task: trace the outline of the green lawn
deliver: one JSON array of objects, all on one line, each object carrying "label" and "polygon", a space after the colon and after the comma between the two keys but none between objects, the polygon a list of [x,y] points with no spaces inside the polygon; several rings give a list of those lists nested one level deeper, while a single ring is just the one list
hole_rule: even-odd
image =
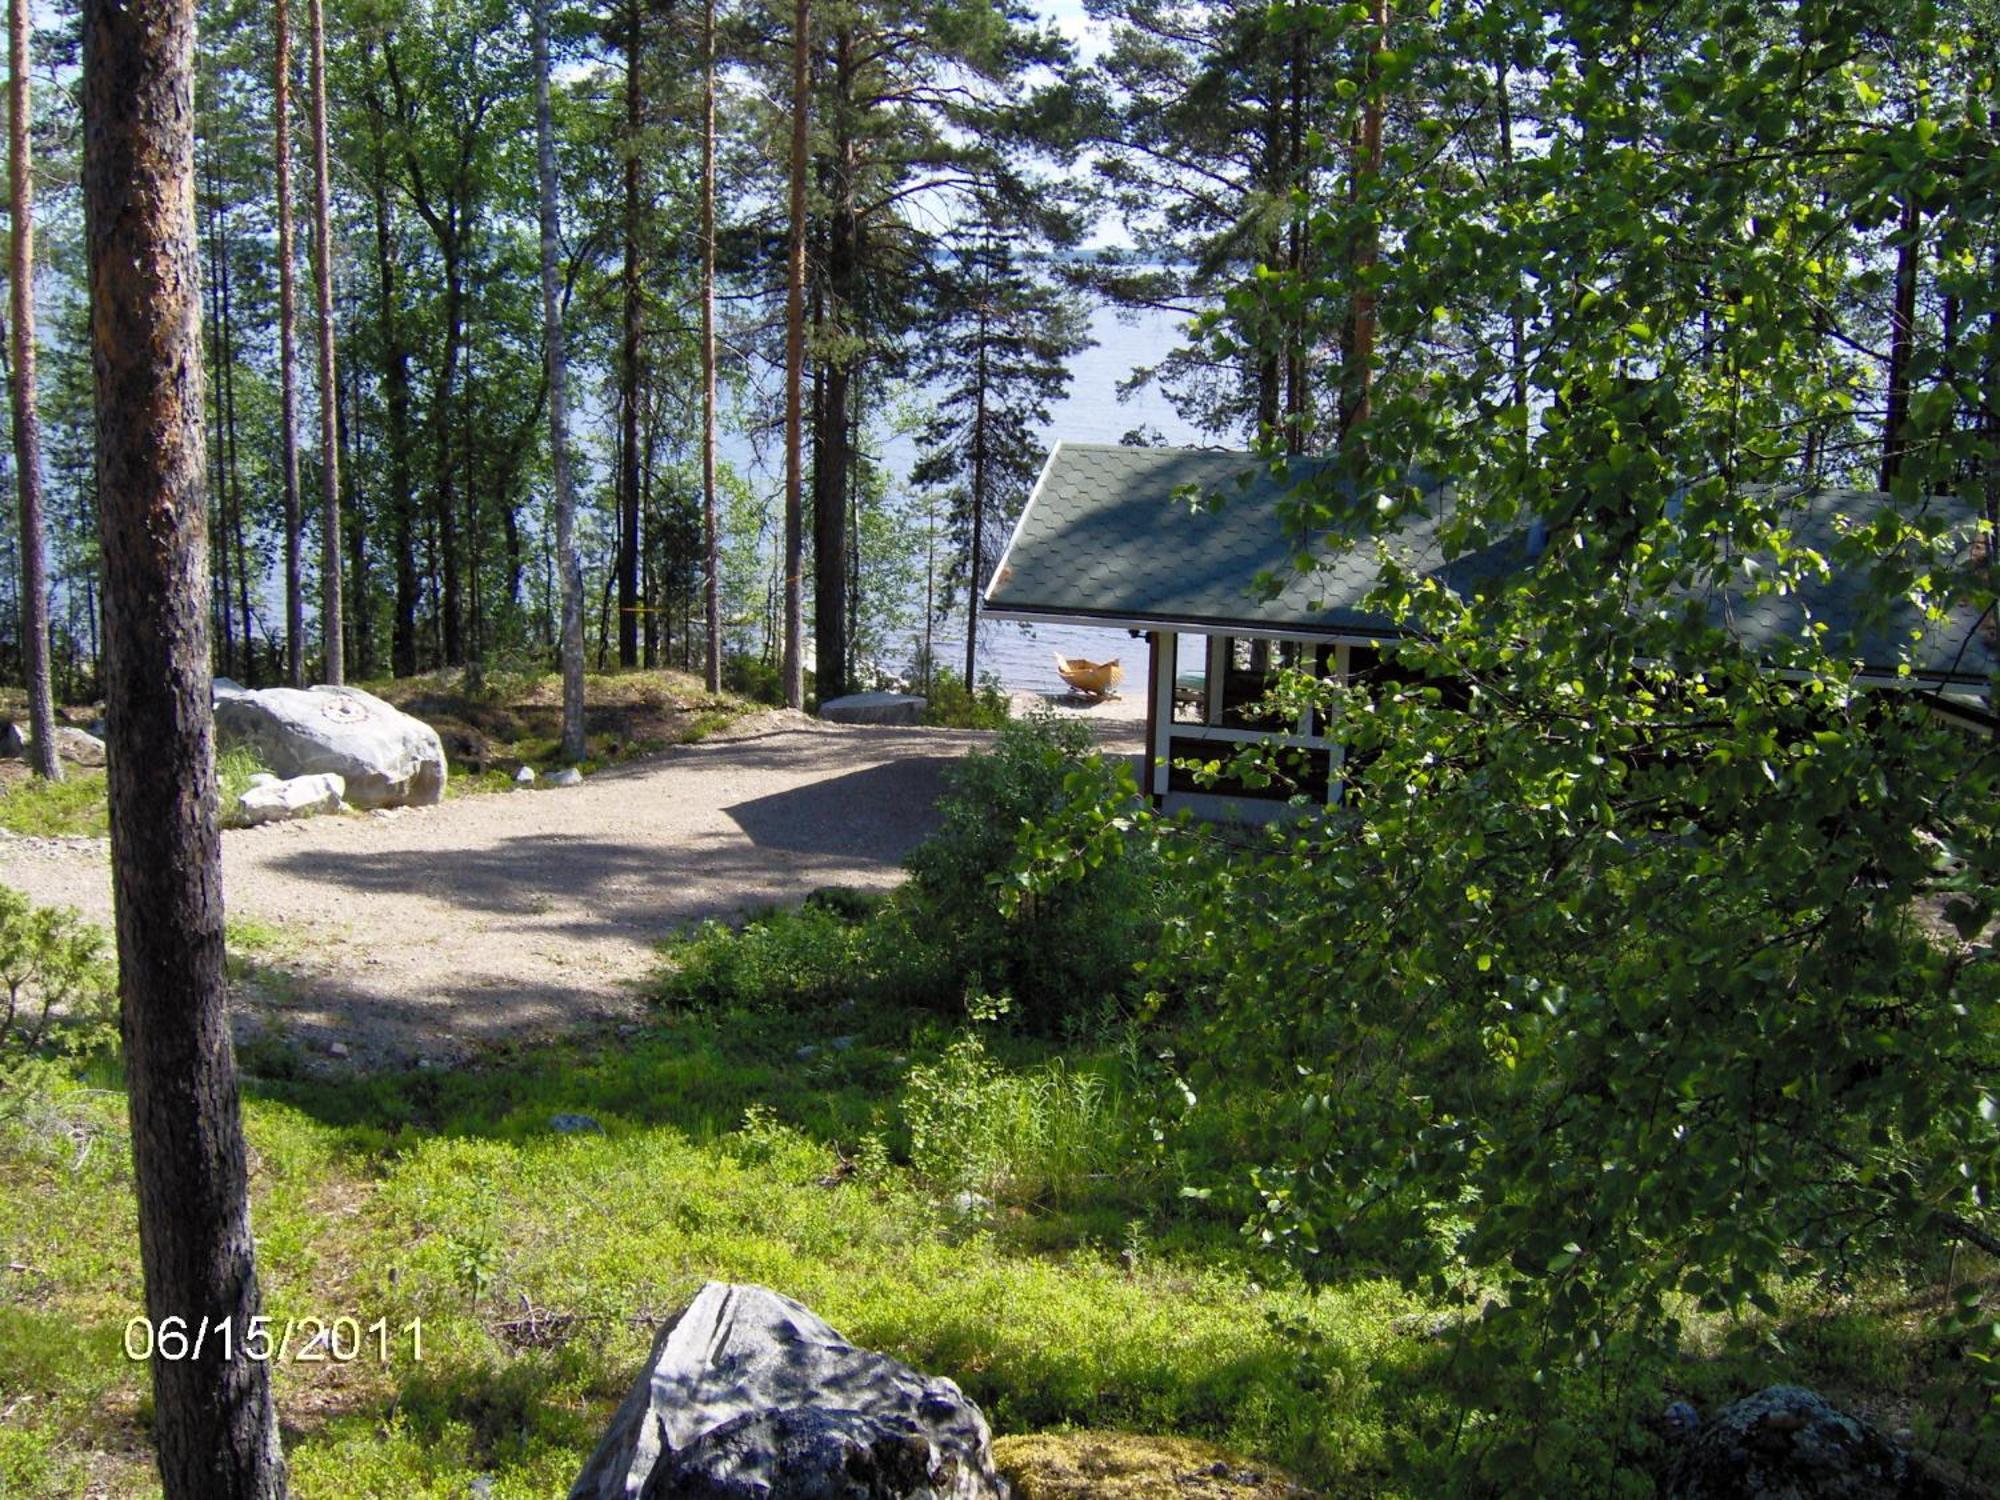
[{"label": "green lawn", "polygon": [[[734,937],[711,928],[680,950],[660,1008],[627,1033],[491,1052],[475,1068],[355,1077],[328,1072],[278,1041],[244,1055],[259,1267],[273,1321],[346,1318],[387,1328],[350,1362],[281,1363],[277,1394],[297,1496],[463,1496],[481,1474],[501,1497],[561,1494],[632,1376],[657,1320],[710,1277],[758,1281],[807,1302],[851,1338],[960,1381],[1001,1434],[1104,1428],[1201,1438],[1289,1468],[1328,1496],[1453,1494],[1479,1446],[1520,1433],[1531,1419],[1468,1383],[1449,1315],[1364,1267],[1336,1268],[1311,1288],[1237,1233],[1240,1206],[1189,1189],[1242,1177],[1227,1161],[1230,1101],[1209,1132],[1155,1131],[1163,1100],[1141,1033],[1107,1029],[1065,1046],[967,1026],[922,1007],[842,998],[829,976],[853,970],[857,926],[811,910]],[[43,1086],[0,1093],[0,1496],[152,1495],[145,1372],[122,1348],[139,1300],[132,1182],[120,1079],[104,1064],[41,1071]],[[1953,1428],[1954,1358],[1933,1336],[1936,1289],[1888,1287],[1865,1296],[1787,1294],[1782,1318],[1731,1341],[1722,1322],[1691,1323],[1686,1365],[1666,1387],[1607,1368],[1536,1371],[1542,1491],[1650,1495],[1663,1451],[1651,1420],[1673,1394],[1714,1405],[1781,1378],[1907,1423],[1962,1458],[1976,1440]],[[603,1132],[559,1133],[557,1114],[589,1114]],[[261,930],[231,935],[270,955],[282,944]]]}]

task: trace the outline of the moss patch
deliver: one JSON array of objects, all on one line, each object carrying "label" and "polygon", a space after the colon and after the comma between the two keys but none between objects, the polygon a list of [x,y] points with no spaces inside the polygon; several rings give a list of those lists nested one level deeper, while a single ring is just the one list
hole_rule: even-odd
[{"label": "moss patch", "polygon": [[1079,1432],[1005,1437],[994,1441],[995,1466],[1012,1484],[1018,1500],[1296,1500],[1311,1492],[1269,1464],[1243,1458],[1213,1445],[1189,1439],[1114,1432]]}]

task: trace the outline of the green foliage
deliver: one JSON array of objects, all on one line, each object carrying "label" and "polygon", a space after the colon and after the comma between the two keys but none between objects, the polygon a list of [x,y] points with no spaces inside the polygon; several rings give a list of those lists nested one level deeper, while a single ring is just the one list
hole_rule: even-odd
[{"label": "green foliage", "polygon": [[41,1074],[40,1062],[51,1056],[72,1056],[105,1047],[115,1041],[115,988],[111,969],[103,955],[103,935],[70,910],[36,907],[12,887],[0,886],[0,1108],[19,1098]]},{"label": "green foliage", "polygon": [[867,988],[875,945],[869,927],[819,904],[794,911],[774,911],[751,919],[739,930],[711,920],[668,949],[672,965],[663,975],[657,995],[668,1005],[752,1011],[767,1008],[805,1009],[847,999]]},{"label": "green foliage", "polygon": [[55,783],[31,776],[0,792],[0,829],[22,836],[104,836],[108,830],[108,802],[105,771],[66,767],[65,780]]},{"label": "green foliage", "polygon": [[902,1104],[912,1169],[944,1192],[973,1194],[991,1204],[1074,1208],[1103,1193],[1114,1177],[1125,1194],[1139,1190],[1144,1165],[1129,1108],[1104,1072],[1070,1067],[1059,1057],[1025,1071],[1006,1070],[991,1057],[977,1032],[953,1040],[937,1063],[912,1068]]},{"label": "green foliage", "polygon": [[998,678],[990,673],[982,675],[976,689],[969,688],[963,677],[948,668],[938,667],[931,672],[926,690],[925,724],[941,727],[997,729],[1009,722],[1013,711],[1010,696]]},{"label": "green foliage", "polygon": [[1157,929],[1161,896],[1156,869],[1114,835],[1070,851],[1037,841],[1032,856],[1051,865],[1073,858],[1074,879],[1046,882],[1029,892],[1012,875],[1023,840],[1038,841],[1037,827],[1071,808],[1119,807],[1138,802],[1129,767],[1096,754],[1088,726],[1044,712],[1005,726],[991,751],[969,755],[952,770],[948,791],[939,804],[941,828],[910,855],[911,889],[908,898],[919,931],[948,935],[969,989],[1008,995],[1025,1025],[1044,1032],[1102,1020],[1135,995],[1134,971]]}]

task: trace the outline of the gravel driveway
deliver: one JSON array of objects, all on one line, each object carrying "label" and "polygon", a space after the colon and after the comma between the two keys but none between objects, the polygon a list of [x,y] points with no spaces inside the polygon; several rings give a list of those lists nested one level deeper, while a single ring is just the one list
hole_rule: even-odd
[{"label": "gravel driveway", "polygon": [[[837,727],[791,714],[762,714],[709,741],[597,774],[577,788],[458,798],[435,808],[335,817],[225,833],[225,893],[230,916],[282,927],[282,951],[250,960],[266,970],[239,995],[240,1033],[271,1025],[312,1054],[366,1065],[451,1060],[475,1044],[616,1020],[635,1011],[634,983],[657,961],[653,945],[681,926],[763,904],[794,901],[821,886],[884,888],[900,879],[899,861],[931,827],[945,767],[990,735],[968,731]],[[111,910],[104,841],[0,839],[0,879],[43,903],[69,904],[108,926]]]}]

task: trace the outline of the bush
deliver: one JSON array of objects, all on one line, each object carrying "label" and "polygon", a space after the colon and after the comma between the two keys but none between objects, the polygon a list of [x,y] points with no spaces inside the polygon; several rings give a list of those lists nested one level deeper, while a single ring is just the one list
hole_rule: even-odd
[{"label": "bush", "polygon": [[1032,1029],[1047,1032],[1115,1010],[1136,994],[1134,966],[1150,949],[1159,914],[1158,867],[1129,850],[1115,831],[1072,851],[1071,877],[1029,894],[1013,876],[1030,844],[1043,864],[1061,863],[1063,856],[1038,829],[1060,822],[1065,808],[1136,804],[1138,793],[1128,767],[1097,754],[1087,725],[1040,712],[1003,728],[993,750],[968,756],[949,774],[949,790],[939,805],[943,826],[907,860],[913,881],[907,899],[917,932],[948,935],[955,964],[971,986],[1011,996],[1018,1013]]},{"label": "bush", "polygon": [[976,688],[969,687],[963,677],[945,668],[937,668],[931,675],[924,722],[935,727],[998,729],[1007,724],[1012,716],[1011,699],[996,676],[982,673]]},{"label": "bush", "polygon": [[1059,1058],[1021,1073],[1006,1071],[991,1058],[976,1032],[954,1041],[935,1065],[912,1068],[902,1106],[914,1170],[941,1191],[976,1193],[995,1203],[1072,1208],[1085,1202],[1111,1178],[1130,1189],[1132,1131],[1116,1092],[1101,1072],[1069,1067]]},{"label": "bush", "polygon": [[16,890],[0,885],[0,1097],[21,1087],[41,1059],[54,1055],[74,1055],[112,1042],[115,992],[111,967],[104,959],[102,934],[68,909],[38,908]]},{"label": "bush", "polygon": [[821,1005],[847,998],[866,985],[871,969],[867,928],[822,905],[809,904],[802,909],[775,911],[752,919],[739,931],[717,921],[707,921],[669,951],[673,966],[663,978],[658,995],[666,1003],[683,1007],[750,1010]]}]

